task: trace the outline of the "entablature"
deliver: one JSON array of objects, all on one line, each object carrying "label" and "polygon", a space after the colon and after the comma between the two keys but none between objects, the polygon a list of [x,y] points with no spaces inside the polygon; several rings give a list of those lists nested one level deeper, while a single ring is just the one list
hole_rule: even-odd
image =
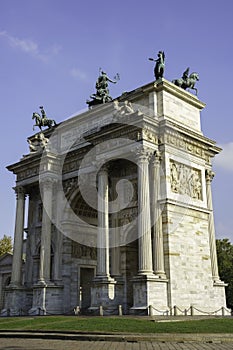
[{"label": "entablature", "polygon": [[213,157],[221,151],[221,148],[217,147],[215,142],[201,135],[190,132],[187,132],[187,130],[177,129],[177,127],[174,131],[174,125],[167,125],[162,127],[162,131],[160,128],[159,142],[160,146],[164,144],[170,145],[178,149],[203,159],[208,163],[210,163],[210,158]]}]

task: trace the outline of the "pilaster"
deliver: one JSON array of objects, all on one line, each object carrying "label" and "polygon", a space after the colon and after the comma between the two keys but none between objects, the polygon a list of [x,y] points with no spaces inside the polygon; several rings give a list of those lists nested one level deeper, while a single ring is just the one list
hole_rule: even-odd
[{"label": "pilaster", "polygon": [[210,253],[212,272],[212,277],[214,282],[219,282],[220,280],[218,272],[217,256],[216,249],[215,234],[214,219],[213,212],[212,195],[211,184],[214,177],[214,172],[210,170],[206,170],[206,188],[207,202],[207,206],[210,211],[209,216],[209,233],[210,249]]}]

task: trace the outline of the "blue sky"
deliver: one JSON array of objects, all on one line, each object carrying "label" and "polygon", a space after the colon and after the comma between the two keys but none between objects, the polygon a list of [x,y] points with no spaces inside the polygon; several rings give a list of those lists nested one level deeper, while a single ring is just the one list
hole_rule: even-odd
[{"label": "blue sky", "polygon": [[101,66],[112,79],[117,72],[121,78],[117,84],[111,86],[111,96],[116,97],[124,91],[130,91],[153,80],[153,64],[148,61],[148,57],[156,57],[158,50],[164,50],[166,55],[166,69],[164,77],[169,80],[179,78],[188,65],[191,71],[198,71],[200,79],[197,85],[199,99],[207,104],[202,113],[202,130],[206,136],[217,141],[224,151],[216,158],[214,166],[216,174],[213,184],[213,195],[217,238],[228,237],[233,243],[233,225],[232,204],[233,184],[232,180],[233,166],[233,117],[232,113],[233,91],[233,71],[232,67],[233,49],[233,1],[199,0],[194,1],[180,0],[146,0],[142,1],[128,0],[121,1],[45,0],[0,0],[0,49],[1,54],[0,67],[1,130],[0,145],[1,149],[0,164],[0,238],[3,234],[12,235],[14,230],[15,204],[15,195],[12,189],[14,185],[14,176],[5,169],[6,166],[19,160],[23,154],[28,153],[27,137],[32,135],[32,113],[39,110],[39,106],[43,105],[49,117],[59,122],[86,107],[85,101],[94,91],[95,82]]}]

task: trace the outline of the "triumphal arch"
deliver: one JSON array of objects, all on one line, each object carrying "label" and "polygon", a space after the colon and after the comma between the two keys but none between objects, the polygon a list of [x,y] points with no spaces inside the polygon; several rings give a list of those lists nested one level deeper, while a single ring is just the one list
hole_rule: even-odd
[{"label": "triumphal arch", "polygon": [[[225,284],[219,279],[215,243],[214,221],[211,192],[211,184],[214,174],[212,170],[212,159],[220,150],[213,141],[203,135],[199,116],[205,105],[195,95],[158,75],[155,81],[123,94],[114,100],[101,101],[103,91],[99,89],[89,102],[89,109],[61,123],[28,137],[29,153],[7,168],[16,175],[16,215],[13,262],[10,286],[6,287],[3,309],[11,315],[26,314],[67,314],[79,309],[84,313],[97,314],[101,308],[105,315],[117,314],[121,309],[124,314],[164,314],[173,310],[194,310],[200,314],[221,310],[226,307],[225,294]],[[22,273],[22,249],[26,237],[26,253],[24,257],[24,268]],[[28,213],[27,225],[24,221],[26,200]]]}]

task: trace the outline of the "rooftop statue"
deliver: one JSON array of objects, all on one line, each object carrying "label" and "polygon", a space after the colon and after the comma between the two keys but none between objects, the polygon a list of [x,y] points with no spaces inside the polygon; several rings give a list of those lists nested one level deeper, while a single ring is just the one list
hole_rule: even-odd
[{"label": "rooftop statue", "polygon": [[154,75],[156,80],[162,78],[164,74],[165,66],[165,56],[164,51],[159,51],[157,56],[159,57],[157,59],[151,58],[148,59],[157,63],[156,64],[154,70]]},{"label": "rooftop statue", "polygon": [[189,75],[189,68],[190,70],[189,66],[184,72],[182,76],[182,78],[178,79],[172,80],[172,84],[173,83],[178,86],[186,90],[187,88],[195,90],[197,96],[198,89],[194,87],[197,80],[198,81],[199,81],[199,77],[198,73],[194,72]]},{"label": "rooftop statue", "polygon": [[32,119],[35,119],[36,123],[37,124],[33,125],[33,131],[35,127],[35,126],[39,127],[42,132],[42,127],[46,127],[50,128],[57,125],[54,119],[48,119],[47,117],[44,109],[43,106],[38,107],[40,108],[41,112],[41,117],[39,113],[35,112],[33,114]]},{"label": "rooftop statue", "polygon": [[[112,101],[112,97],[109,95],[108,82],[114,83],[114,84],[118,81],[110,79],[105,72],[101,70],[100,74],[96,82],[95,88],[96,86],[96,93],[91,95],[90,98],[93,100],[87,100],[86,102],[89,106],[90,107],[94,105],[102,104],[108,102]],[[120,80],[119,79],[119,74],[117,74],[116,79]]]}]

